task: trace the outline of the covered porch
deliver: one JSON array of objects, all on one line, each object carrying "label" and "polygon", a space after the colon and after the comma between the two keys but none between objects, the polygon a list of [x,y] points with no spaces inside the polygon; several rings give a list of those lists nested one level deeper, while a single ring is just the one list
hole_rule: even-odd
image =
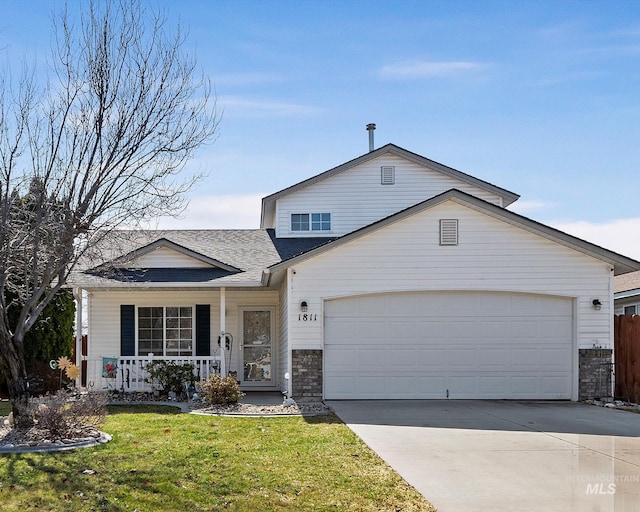
[{"label": "covered porch", "polygon": [[272,290],[230,289],[223,287],[216,289],[166,289],[152,288],[111,291],[96,289],[73,289],[78,304],[76,326],[85,325],[86,337],[82,343],[82,330],[78,328],[76,335],[76,352],[82,370],[76,385],[95,391],[146,392],[153,391],[146,368],[150,362],[158,360],[194,366],[195,381],[208,379],[211,375],[232,376],[239,381],[244,391],[280,391],[287,388],[284,374],[288,368],[276,327],[279,323],[278,291]]}]

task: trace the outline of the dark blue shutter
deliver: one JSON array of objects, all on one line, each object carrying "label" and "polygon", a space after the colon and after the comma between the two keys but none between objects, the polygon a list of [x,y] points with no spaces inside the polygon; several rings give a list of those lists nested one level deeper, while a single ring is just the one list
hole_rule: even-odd
[{"label": "dark blue shutter", "polygon": [[210,345],[211,347],[210,338],[210,305],[206,304],[204,305],[196,305],[195,326],[195,334],[196,356],[210,356],[211,352]]},{"label": "dark blue shutter", "polygon": [[135,356],[135,305],[120,305],[121,312],[120,316],[121,330],[121,341],[120,356]]}]

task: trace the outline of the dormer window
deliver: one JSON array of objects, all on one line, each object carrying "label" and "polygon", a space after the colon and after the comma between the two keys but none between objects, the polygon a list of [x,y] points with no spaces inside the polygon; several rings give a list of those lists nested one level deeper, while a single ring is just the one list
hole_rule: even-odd
[{"label": "dormer window", "polygon": [[331,231],[331,213],[297,213],[295,214],[291,214],[291,231],[294,232],[323,231]]}]

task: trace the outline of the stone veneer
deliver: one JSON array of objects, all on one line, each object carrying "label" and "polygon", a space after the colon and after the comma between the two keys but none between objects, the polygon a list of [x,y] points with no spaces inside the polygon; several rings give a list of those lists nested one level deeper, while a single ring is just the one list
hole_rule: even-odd
[{"label": "stone veneer", "polygon": [[322,350],[309,350],[293,349],[292,354],[292,394],[294,398],[299,397],[322,397],[323,389],[323,354]]},{"label": "stone veneer", "polygon": [[596,398],[611,397],[612,393],[612,350],[603,348],[595,348],[591,349],[579,349],[579,400]]}]

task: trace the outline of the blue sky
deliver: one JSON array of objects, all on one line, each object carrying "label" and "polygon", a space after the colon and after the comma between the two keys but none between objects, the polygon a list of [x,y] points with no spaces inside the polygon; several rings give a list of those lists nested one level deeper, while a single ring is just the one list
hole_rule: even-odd
[{"label": "blue sky", "polygon": [[[166,10],[171,24],[179,21],[190,30],[187,46],[197,54],[199,64],[215,84],[223,116],[217,140],[199,153],[190,168],[209,172],[209,178],[191,193],[191,205],[182,220],[161,219],[160,227],[258,227],[261,197],[359,156],[368,150],[366,123],[377,123],[376,146],[390,142],[520,194],[512,210],[640,260],[640,4],[637,0],[529,1],[353,1],[215,1],[175,0],[149,3]],[[3,16],[0,22],[0,49],[11,60],[22,58],[44,65],[51,39],[50,22],[52,10],[63,2],[2,0]]]}]

